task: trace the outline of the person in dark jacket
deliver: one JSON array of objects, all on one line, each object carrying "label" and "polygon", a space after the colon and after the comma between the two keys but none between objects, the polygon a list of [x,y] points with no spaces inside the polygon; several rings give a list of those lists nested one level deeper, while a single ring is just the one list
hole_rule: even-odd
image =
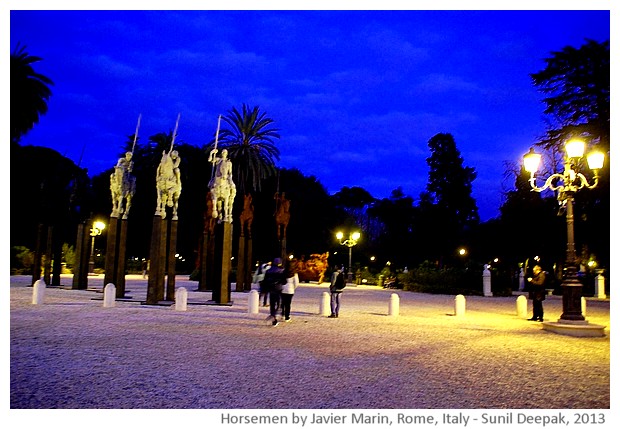
[{"label": "person in dark jacket", "polygon": [[542,322],[544,313],[543,308],[543,302],[545,299],[546,293],[545,286],[546,274],[538,264],[533,269],[533,277],[528,278],[530,286],[529,296],[533,303],[533,317],[527,320],[534,321],[538,321]]},{"label": "person in dark jacket", "polygon": [[347,282],[344,279],[344,268],[337,266],[331,277],[330,290],[330,300],[331,314],[327,317],[332,318],[338,318],[339,314],[340,304],[340,296]]},{"label": "person in dark jacket", "polygon": [[270,268],[266,271],[265,276],[261,285],[265,287],[265,293],[269,293],[270,307],[270,314],[269,318],[272,319],[272,325],[277,327],[278,323],[276,313],[279,306],[280,298],[282,287],[286,282],[286,277],[281,258],[275,258]]}]

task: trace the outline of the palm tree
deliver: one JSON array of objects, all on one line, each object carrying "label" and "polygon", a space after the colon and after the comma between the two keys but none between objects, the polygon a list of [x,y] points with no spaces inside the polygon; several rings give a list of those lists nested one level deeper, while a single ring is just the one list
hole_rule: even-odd
[{"label": "palm tree", "polygon": [[240,113],[234,106],[223,119],[230,127],[222,129],[219,135],[219,140],[229,153],[229,157],[233,162],[234,180],[239,192],[244,195],[247,190],[260,191],[262,180],[276,173],[275,161],[279,159],[280,151],[275,145],[274,139],[279,139],[278,130],[270,126],[275,122],[270,118],[266,117],[266,113],[261,113],[258,105],[251,109],[244,103]]},{"label": "palm tree", "polygon": [[48,86],[54,84],[49,78],[34,71],[32,64],[42,60],[38,57],[31,56],[25,51],[25,47],[18,44],[10,58],[10,87],[11,91],[10,120],[10,134],[11,142],[18,143],[22,136],[31,130],[39,121],[40,116],[46,113],[48,109],[47,102],[51,95],[51,91]]}]

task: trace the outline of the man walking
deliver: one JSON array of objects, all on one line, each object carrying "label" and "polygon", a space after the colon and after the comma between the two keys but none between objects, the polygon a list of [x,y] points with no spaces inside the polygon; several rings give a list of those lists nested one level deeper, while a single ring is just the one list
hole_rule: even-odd
[{"label": "man walking", "polygon": [[330,301],[331,311],[329,318],[338,318],[340,305],[340,295],[345,287],[346,283],[344,279],[343,268],[337,266],[331,277],[330,291],[331,297]]}]

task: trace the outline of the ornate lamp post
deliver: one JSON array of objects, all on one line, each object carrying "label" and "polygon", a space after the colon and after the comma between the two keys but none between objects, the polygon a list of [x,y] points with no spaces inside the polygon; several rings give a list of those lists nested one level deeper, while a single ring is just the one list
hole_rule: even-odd
[{"label": "ornate lamp post", "polygon": [[349,238],[343,241],[344,235],[342,232],[337,232],[336,236],[340,243],[340,245],[346,246],[349,248],[348,277],[348,282],[353,282],[352,259],[352,249],[357,243],[361,236],[360,232],[356,231],[349,234]]},{"label": "ornate lamp post", "polygon": [[604,154],[596,151],[590,152],[587,157],[587,162],[594,175],[594,181],[591,185],[586,178],[580,171],[586,144],[582,140],[572,139],[565,144],[566,153],[563,173],[555,173],[548,177],[542,187],[537,187],[535,174],[539,167],[541,159],[541,155],[534,152],[533,148],[524,157],[524,167],[530,174],[529,182],[533,191],[541,192],[547,189],[558,192],[558,200],[566,211],[567,234],[566,273],[562,284],[563,292],[563,312],[559,322],[576,322],[585,321],[581,308],[582,286],[577,277],[577,262],[574,235],[574,216],[573,212],[574,196],[577,191],[583,188],[591,189],[597,187],[599,178],[598,172],[603,166]]},{"label": "ornate lamp post", "polygon": [[92,238],[91,245],[91,249],[89,263],[89,274],[94,274],[94,263],[95,265],[94,257],[94,253],[95,237],[101,235],[102,231],[104,230],[106,225],[100,221],[95,221],[92,228],[90,230],[90,235]]}]

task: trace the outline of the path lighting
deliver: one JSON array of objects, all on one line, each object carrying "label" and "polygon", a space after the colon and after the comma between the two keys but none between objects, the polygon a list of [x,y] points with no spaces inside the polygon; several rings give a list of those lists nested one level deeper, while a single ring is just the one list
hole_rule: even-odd
[{"label": "path lighting", "polygon": [[94,266],[95,264],[94,257],[95,237],[101,235],[102,231],[104,230],[106,226],[103,222],[99,221],[95,221],[90,231],[91,241],[91,249],[89,263],[89,274],[94,274]]},{"label": "path lighting", "polygon": [[560,322],[585,321],[581,308],[582,286],[577,277],[577,261],[574,240],[574,219],[573,206],[575,193],[584,188],[592,189],[598,185],[599,177],[599,171],[603,166],[605,156],[601,152],[593,151],[586,156],[588,166],[592,171],[595,179],[591,185],[585,176],[579,171],[583,169],[581,161],[587,145],[582,140],[572,139],[565,144],[566,153],[563,173],[556,173],[549,176],[542,187],[536,186],[536,179],[535,175],[539,168],[542,156],[534,151],[533,147],[524,157],[524,169],[531,174],[529,181],[533,191],[542,192],[547,189],[557,191],[559,204],[566,214],[567,232],[566,274],[562,283],[563,295],[563,313],[560,318]]},{"label": "path lighting", "polygon": [[460,256],[465,256],[467,254],[467,250],[465,248],[462,248],[458,249],[458,252]]},{"label": "path lighting", "polygon": [[336,237],[339,241],[341,245],[349,247],[349,253],[348,282],[353,282],[352,261],[352,249],[357,243],[361,236],[360,232],[356,231],[351,233],[350,232],[348,239],[343,241],[344,236],[343,232],[337,232]]}]

